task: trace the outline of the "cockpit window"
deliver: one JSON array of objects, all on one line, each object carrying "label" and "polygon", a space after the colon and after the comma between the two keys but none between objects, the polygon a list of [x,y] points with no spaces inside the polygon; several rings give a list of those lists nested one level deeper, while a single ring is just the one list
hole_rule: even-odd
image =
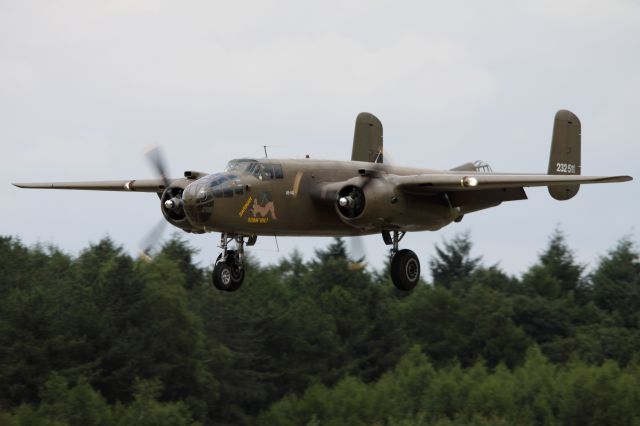
[{"label": "cockpit window", "polygon": [[251,173],[254,177],[259,178],[261,177],[262,173],[262,165],[260,164],[256,164],[253,168]]},{"label": "cockpit window", "polygon": [[274,170],[274,174],[276,179],[283,179],[283,173],[282,166],[279,164],[274,164],[273,166]]},{"label": "cockpit window", "polygon": [[254,170],[258,162],[252,159],[238,159],[236,160],[231,160],[226,167],[226,171],[229,172],[240,174],[246,173],[251,174]]},{"label": "cockpit window", "polygon": [[237,174],[228,173],[228,172],[226,173],[219,173],[210,175],[202,179],[202,184],[198,187],[202,186],[203,197],[211,197],[215,198],[228,197],[233,197],[234,195],[240,195],[244,194],[244,187],[239,179]]},{"label": "cockpit window", "polygon": [[269,180],[274,179],[273,165],[268,163],[264,164],[263,165],[263,179],[265,179]]},{"label": "cockpit window", "polygon": [[490,165],[486,162],[482,160],[478,160],[473,163],[477,173],[491,173],[492,169]]},{"label": "cockpit window", "polygon": [[282,165],[275,163],[258,163],[251,174],[260,179],[264,180],[283,179],[283,174]]},{"label": "cockpit window", "polygon": [[259,179],[265,180],[280,179],[284,177],[282,165],[278,163],[261,162],[251,159],[237,159],[229,162],[226,169],[226,173],[245,174],[250,174]]}]

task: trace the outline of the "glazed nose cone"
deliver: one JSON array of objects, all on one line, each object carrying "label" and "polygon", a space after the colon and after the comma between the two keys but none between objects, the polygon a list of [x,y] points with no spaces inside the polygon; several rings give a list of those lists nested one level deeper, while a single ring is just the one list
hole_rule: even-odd
[{"label": "glazed nose cone", "polygon": [[189,221],[195,225],[201,225],[207,222],[212,217],[214,203],[213,198],[212,189],[208,187],[207,182],[202,182],[199,180],[188,185],[183,192],[183,198],[185,213]]}]

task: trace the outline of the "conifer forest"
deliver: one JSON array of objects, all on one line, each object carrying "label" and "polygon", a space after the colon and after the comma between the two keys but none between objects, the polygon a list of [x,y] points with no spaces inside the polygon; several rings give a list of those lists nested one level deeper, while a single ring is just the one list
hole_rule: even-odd
[{"label": "conifer forest", "polygon": [[578,262],[562,231],[553,231],[545,247],[531,248],[530,268],[513,277],[496,265],[487,265],[473,249],[472,235],[464,233],[436,245],[435,255],[423,263],[423,281],[411,292],[396,291],[385,270],[352,269],[345,242],[339,238],[306,261],[298,252],[283,257],[277,264],[262,265],[249,257],[247,278],[238,292],[219,292],[210,283],[210,269],[196,264],[192,246],[178,236],[167,241],[151,261],[136,259],[109,238],[89,245],[78,255],[70,255],[51,245],[27,246],[15,237],[0,237],[0,425],[541,425],[640,425],[640,258],[633,236],[622,238],[612,247],[601,247],[601,257],[588,266]]}]

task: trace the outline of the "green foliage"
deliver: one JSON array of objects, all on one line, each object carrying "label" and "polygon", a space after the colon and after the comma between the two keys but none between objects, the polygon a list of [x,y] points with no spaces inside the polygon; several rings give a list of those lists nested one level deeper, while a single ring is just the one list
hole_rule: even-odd
[{"label": "green foliage", "polygon": [[640,329],[640,264],[639,255],[632,241],[628,238],[624,238],[601,261],[591,278],[593,289],[593,298],[596,305],[610,314],[620,325]]},{"label": "green foliage", "polygon": [[542,296],[549,298],[553,298],[561,296],[565,296],[572,292],[582,290],[583,285],[582,278],[584,267],[576,263],[572,250],[568,247],[564,233],[557,228],[550,238],[547,248],[541,253],[538,263],[526,274],[532,278],[524,279],[525,288],[529,283],[533,291]]},{"label": "green foliage", "polygon": [[192,420],[192,414],[186,405],[181,402],[169,403],[160,403],[157,399],[162,388],[159,382],[137,382],[134,401],[127,407],[118,404],[114,406],[108,404],[104,398],[83,379],[71,387],[64,377],[53,374],[45,384],[41,393],[41,402],[37,410],[27,405],[21,405],[14,414],[5,416],[8,425],[21,425],[112,426],[140,425],[145,426],[180,426],[197,425]]},{"label": "green foliage", "polygon": [[72,426],[95,425],[111,425],[111,410],[103,397],[97,392],[83,379],[70,388],[68,382],[64,377],[53,374],[45,384],[41,392],[41,403],[37,413],[40,417]]},{"label": "green foliage", "polygon": [[437,245],[435,246],[436,256],[430,260],[429,264],[433,280],[436,285],[441,285],[448,289],[452,289],[459,287],[461,291],[465,289],[469,286],[467,280],[480,264],[482,258],[478,257],[474,258],[470,255],[472,244],[469,233],[464,233],[455,236],[451,241],[445,241],[442,248]]},{"label": "green foliage", "polygon": [[193,256],[198,252],[188,242],[177,236],[164,243],[160,252],[155,258],[164,258],[177,265],[183,276],[185,288],[191,289],[202,282],[204,278],[203,272],[198,266],[193,263]]},{"label": "green foliage", "polygon": [[275,265],[259,266],[249,255],[244,286],[235,294],[213,290],[208,271],[193,263],[193,248],[180,238],[170,239],[152,262],[133,259],[108,238],[91,245],[75,258],[52,247],[26,247],[13,237],[0,237],[0,425],[52,425],[323,424],[455,425],[534,424],[640,424],[640,263],[634,243],[627,237],[601,259],[590,276],[577,264],[562,232],[556,231],[536,263],[518,278],[507,275],[496,265],[487,267],[471,254],[472,242],[466,233],[438,246],[430,265],[434,285],[422,284],[409,293],[395,291],[386,273],[352,269],[344,242],[339,238],[306,263],[297,252]]},{"label": "green foliage", "polygon": [[119,425],[162,426],[186,426],[194,424],[191,419],[191,414],[187,406],[183,402],[160,403],[157,399],[162,390],[162,386],[159,381],[138,381],[136,384],[136,391],[133,403],[125,408],[118,405],[114,410],[116,419],[114,424]]},{"label": "green foliage", "polygon": [[596,425],[608,424],[625,425],[637,424],[640,419],[640,378],[637,367],[621,369],[610,361],[601,366],[591,366],[578,362],[560,368],[550,363],[535,346],[528,351],[525,363],[511,371],[502,365],[491,372],[480,362],[466,369],[456,365],[446,368],[434,369],[424,355],[414,348],[400,361],[396,368],[371,385],[366,385],[351,377],[343,379],[333,387],[313,386],[300,397],[289,396],[275,404],[259,418],[258,424],[272,425],[325,424],[333,425],[348,424],[427,424],[431,425],[452,424],[541,424]]}]

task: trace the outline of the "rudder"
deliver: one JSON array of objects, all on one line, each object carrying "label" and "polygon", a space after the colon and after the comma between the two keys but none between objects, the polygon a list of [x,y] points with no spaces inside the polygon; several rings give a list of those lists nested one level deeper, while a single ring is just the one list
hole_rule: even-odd
[{"label": "rudder", "polygon": [[379,163],[383,163],[383,129],[382,124],[379,119],[372,114],[364,112],[358,115],[356,120],[355,127],[351,161],[361,161]]},{"label": "rudder", "polygon": [[[570,111],[566,110],[559,110],[555,116],[553,130],[551,147],[548,170],[548,174],[553,175],[581,175],[581,123],[577,116]],[[549,192],[552,197],[557,200],[567,200],[575,196],[579,189],[579,185],[568,185],[564,186],[558,186],[548,187]]]}]

